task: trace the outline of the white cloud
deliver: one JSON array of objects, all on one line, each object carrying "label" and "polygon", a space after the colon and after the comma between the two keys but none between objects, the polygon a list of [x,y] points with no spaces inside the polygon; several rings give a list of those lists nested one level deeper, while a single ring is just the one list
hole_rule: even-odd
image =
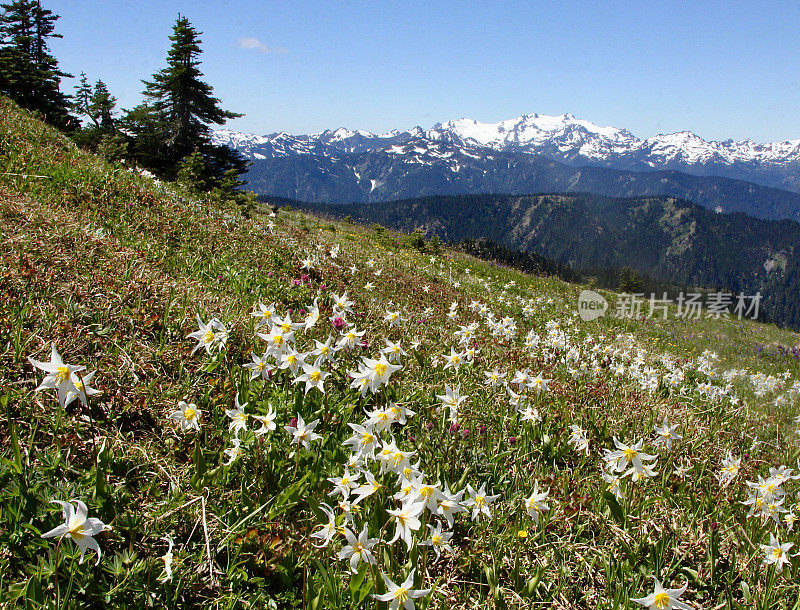
[{"label": "white cloud", "polygon": [[269,47],[261,42],[256,37],[244,37],[238,39],[237,46],[244,49],[254,49],[266,54],[283,54],[287,53],[287,49],[280,47]]}]

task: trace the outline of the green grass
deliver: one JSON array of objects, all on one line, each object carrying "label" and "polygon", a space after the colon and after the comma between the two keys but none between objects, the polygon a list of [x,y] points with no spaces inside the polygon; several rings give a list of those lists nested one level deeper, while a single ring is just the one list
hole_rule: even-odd
[{"label": "green grass", "polygon": [[[761,565],[770,532],[797,545],[797,531],[748,517],[746,481],[768,476],[769,467],[797,461],[798,360],[775,354],[775,346],[797,346],[798,334],[748,320],[627,320],[608,316],[585,324],[575,316],[579,286],[522,274],[447,250],[432,258],[410,246],[408,236],[283,211],[272,221],[261,211],[246,219],[232,203],[197,200],[173,184],[161,184],[77,150],[60,135],[3,99],[0,103],[0,237],[0,602],[11,607],[375,607],[370,594],[384,589],[379,571],[398,583],[416,568],[416,587],[435,591],[416,601],[419,607],[639,607],[628,599],[652,593],[652,575],[668,586],[689,585],[682,599],[699,607],[800,608],[797,558],[778,575]],[[378,566],[353,575],[338,557],[344,538],[317,549],[311,536],[325,521],[320,503],[335,503],[328,478],[341,475],[350,450],[342,445],[365,412],[394,401],[417,413],[391,433],[400,450],[413,451],[427,482],[447,484],[454,493],[471,485],[499,495],[489,520],[456,516],[451,552],[437,556],[421,543],[428,528],[415,531],[412,548],[388,541],[395,533],[387,511],[396,508],[397,477],[367,465],[385,488],[359,504],[353,529],[383,540],[374,549]],[[249,314],[258,303],[276,303],[278,313],[300,319],[299,311],[318,297],[322,319],[312,330],[296,332],[300,352],[331,335],[332,295],[345,291],[354,303],[349,320],[365,332],[366,347],[342,354],[320,393],[292,383],[292,374],[282,370],[270,381],[252,380],[243,365],[265,349]],[[98,371],[92,384],[102,391],[85,409],[76,400],[63,410],[52,391],[34,392],[43,376],[26,359],[47,360],[52,342],[67,362]],[[628,443],[645,437],[644,451],[659,453],[656,477],[635,484],[624,479],[625,500],[615,501],[600,477],[603,448],[612,448],[614,436]],[[41,534],[64,522],[52,499],[81,499],[111,529],[97,536],[103,558],[95,568],[91,550],[82,564],[73,540],[41,539]],[[495,367],[512,377],[517,368],[552,379],[548,393],[526,396],[543,419],[523,423],[504,392],[486,388],[484,372]],[[363,397],[348,386],[362,356],[375,357],[387,339],[400,342],[409,353],[386,387]],[[241,432],[244,454],[225,466],[232,439],[226,414],[237,393],[253,415],[276,411],[278,428],[263,437]],[[726,382],[696,370],[705,350],[719,354],[714,370],[748,369],[731,384],[741,403],[710,399],[696,387]],[[196,315],[223,320],[231,334],[222,352],[192,354]],[[477,360],[445,371],[442,355],[458,344],[453,332],[476,320]],[[312,452],[297,451],[284,427],[297,414],[320,421]],[[517,325],[516,337],[506,342],[493,337],[486,318],[468,309],[473,300],[485,303],[497,320],[509,315]],[[182,433],[168,417],[182,398],[203,410],[201,431]],[[470,398],[460,409],[458,430],[452,428],[437,398],[449,383]],[[630,365],[638,353],[660,383],[650,392],[629,374],[614,375],[611,364]],[[652,449],[653,429],[666,415],[684,438],[669,452]],[[551,492],[538,526],[523,506],[535,483]],[[684,394],[664,383],[663,354],[669,354],[685,374]],[[726,488],[716,478],[728,451],[743,460],[740,473]],[[174,579],[162,583],[165,535],[175,540]],[[788,373],[775,390],[759,396],[750,373],[776,377]],[[588,456],[569,445],[570,424],[583,426],[589,439]],[[548,323],[564,331],[560,349],[545,347]],[[396,328],[383,321],[387,309],[401,310],[406,319]],[[304,279],[300,260],[314,254],[317,267]],[[796,506],[797,482],[788,481],[785,506]],[[685,459],[693,469],[683,481],[672,472]],[[524,346],[529,330],[542,338],[536,347]],[[453,301],[459,303],[456,321],[446,317]]]}]

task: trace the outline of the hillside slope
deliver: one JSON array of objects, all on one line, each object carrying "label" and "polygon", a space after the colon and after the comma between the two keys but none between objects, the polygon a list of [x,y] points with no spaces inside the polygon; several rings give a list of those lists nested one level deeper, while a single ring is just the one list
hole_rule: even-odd
[{"label": "hillside slope", "polygon": [[451,242],[484,237],[512,248],[534,252],[578,269],[601,269],[628,266],[659,280],[691,286],[715,287],[736,293],[763,293],[763,309],[773,321],[800,329],[800,251],[800,224],[788,221],[767,221],[738,214],[716,214],[688,202],[666,197],[650,197],[621,199],[582,194],[553,194],[524,196],[486,195],[420,198],[386,203],[339,206],[322,206],[315,204],[297,204],[305,209],[318,210],[341,217],[348,215],[360,221],[379,223],[405,231],[420,229]]},{"label": "hillside slope", "polygon": [[[576,315],[577,286],[517,273],[450,251],[420,253],[406,236],[289,212],[244,214],[234,207],[190,197],[179,185],[160,184],[81,152],[61,135],[0,99],[0,320],[0,602],[11,607],[293,607],[332,608],[374,607],[370,594],[396,591],[395,582],[421,592],[416,607],[630,607],[653,590],[652,575],[668,586],[688,586],[681,599],[703,608],[730,603],[790,609],[800,598],[795,558],[778,574],[761,564],[770,534],[797,544],[797,529],[747,514],[748,481],[769,476],[770,465],[795,463],[800,366],[790,350],[799,336],[768,325],[739,320],[602,318],[584,323]],[[616,497],[599,474],[615,438],[660,456],[640,481],[620,471]],[[113,527],[92,529],[101,556],[80,562],[80,524],[70,522],[71,533],[43,538],[66,521],[55,501],[85,501],[89,516]],[[31,360],[48,362],[52,346],[98,394],[82,395],[37,388],[47,374]],[[788,510],[796,511],[797,484],[791,478],[778,483]],[[372,554],[346,560],[360,532]],[[329,362],[319,356],[328,339],[343,346]],[[653,431],[667,420],[671,433],[669,447]],[[278,333],[293,347],[275,362]],[[313,368],[292,369],[291,353]],[[577,442],[571,425],[579,426],[586,442]],[[617,296],[604,292],[614,310]]]}]

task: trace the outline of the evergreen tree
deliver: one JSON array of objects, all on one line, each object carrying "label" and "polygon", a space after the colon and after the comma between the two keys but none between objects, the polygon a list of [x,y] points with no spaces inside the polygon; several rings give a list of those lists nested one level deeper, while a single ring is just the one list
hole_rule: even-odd
[{"label": "evergreen tree", "polygon": [[126,118],[126,130],[132,135],[131,153],[140,164],[168,179],[175,179],[180,169],[188,164],[192,169],[184,172],[181,177],[192,175],[205,190],[224,184],[226,188],[243,184],[235,178],[246,170],[248,163],[236,152],[224,146],[216,146],[211,143],[209,124],[223,125],[228,119],[243,116],[220,108],[220,100],[214,97],[212,87],[201,80],[203,75],[199,68],[200,34],[185,17],[179,16],[173,28],[172,44],[167,57],[167,67],[154,74],[150,81],[144,81],[146,102],[131,111]]},{"label": "evergreen tree", "polygon": [[124,136],[117,127],[116,110],[116,98],[111,95],[103,80],[98,80],[92,88],[89,84],[86,75],[82,72],[79,84],[75,87],[76,91],[72,108],[79,118],[85,119],[86,123],[71,134],[74,141],[79,145],[87,149],[98,153],[110,160],[119,160],[125,157],[127,153],[127,143]]},{"label": "evergreen tree", "polygon": [[618,284],[617,288],[619,292],[628,293],[635,293],[641,289],[643,284],[641,279],[636,272],[629,267],[625,266],[620,269],[618,277]]},{"label": "evergreen tree", "polygon": [[74,87],[75,92],[71,106],[72,111],[77,114],[79,118],[84,117],[91,118],[89,112],[89,105],[92,92],[92,88],[88,81],[87,75],[81,71],[79,84]]},{"label": "evergreen tree", "polygon": [[47,42],[50,38],[61,38],[59,34],[54,34],[55,22],[59,17],[41,6],[40,0],[16,0],[0,5],[0,90],[25,108],[41,112],[46,121],[63,129],[74,129],[78,123],[69,113],[69,97],[60,91],[60,78],[72,76],[59,70],[57,60],[50,54]]},{"label": "evergreen tree", "polygon": [[115,122],[114,114],[116,109],[116,98],[111,95],[106,85],[102,80],[98,80],[95,84],[88,105],[89,115],[96,125],[104,129],[113,129]]}]

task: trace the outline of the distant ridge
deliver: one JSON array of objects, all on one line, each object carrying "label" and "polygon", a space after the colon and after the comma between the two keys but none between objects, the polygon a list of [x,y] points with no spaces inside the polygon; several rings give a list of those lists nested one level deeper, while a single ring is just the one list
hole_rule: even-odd
[{"label": "distant ridge", "polygon": [[214,131],[214,141],[234,148],[254,161],[246,177],[249,188],[260,194],[331,203],[372,202],[433,195],[483,193],[586,192],[615,197],[666,195],[686,199],[718,212],[742,212],[759,218],[800,220],[800,175],[800,141],[761,145],[748,141],[706,142],[688,131],[640,141],[627,130],[596,125],[567,114],[555,117],[535,114],[497,123],[482,123],[465,118],[434,125],[431,129],[415,128],[378,134],[341,128],[308,135],[275,134],[258,136],[225,130]]},{"label": "distant ridge", "polygon": [[221,130],[215,132],[215,141],[235,148],[252,159],[263,159],[278,156],[315,153],[327,156],[350,153],[386,151],[395,145],[418,139],[430,142],[449,142],[466,149],[482,148],[500,152],[519,152],[542,155],[575,166],[596,166],[639,171],[656,170],[675,170],[697,175],[714,175],[745,180],[764,185],[800,192],[800,139],[768,143],[758,143],[750,139],[741,140],[707,141],[688,130],[641,139],[622,128],[598,125],[566,113],[558,116],[528,114],[491,124],[465,118],[438,123],[429,129],[416,127],[403,131],[395,130],[380,134],[342,128],[306,135],[290,135],[283,132],[264,136]]}]

